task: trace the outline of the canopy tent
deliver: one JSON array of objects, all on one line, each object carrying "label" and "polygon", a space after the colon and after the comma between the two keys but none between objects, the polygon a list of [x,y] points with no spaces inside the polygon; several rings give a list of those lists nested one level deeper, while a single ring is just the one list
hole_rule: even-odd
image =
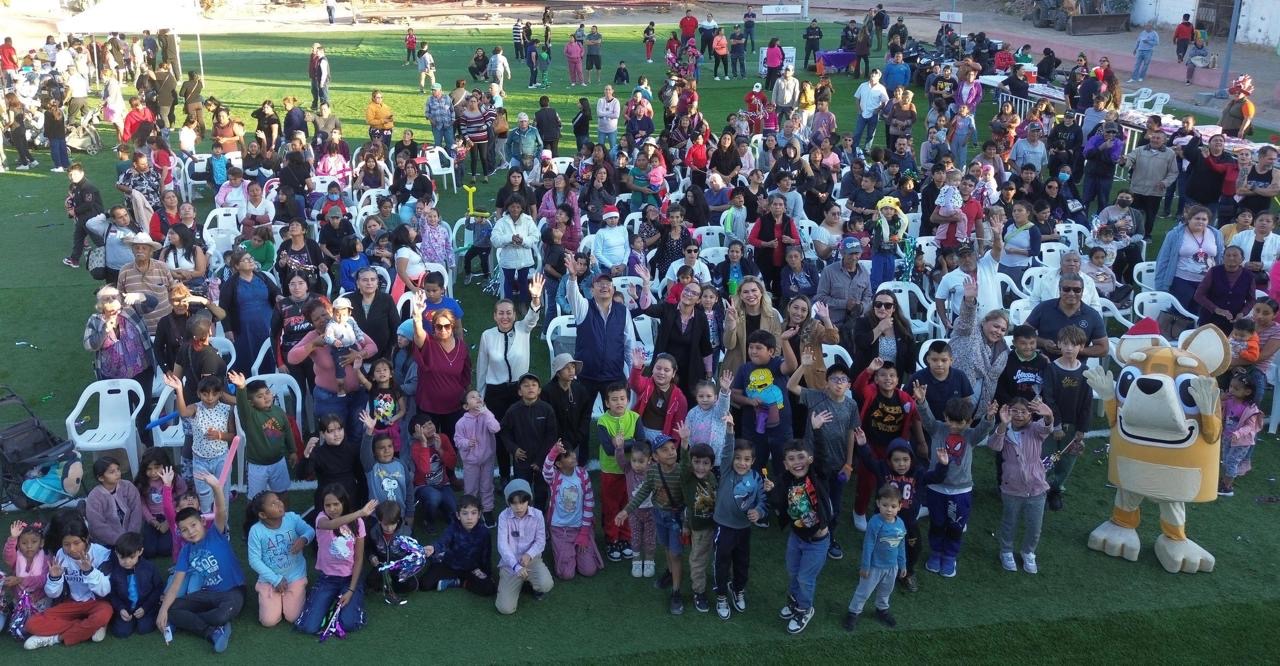
[{"label": "canopy tent", "polygon": [[201,26],[205,21],[202,13],[192,0],[104,0],[78,14],[58,22],[57,26],[59,33],[99,34],[109,32],[139,33],[143,30],[169,29],[173,33],[195,34],[201,75],[204,75],[202,44],[200,36]]}]

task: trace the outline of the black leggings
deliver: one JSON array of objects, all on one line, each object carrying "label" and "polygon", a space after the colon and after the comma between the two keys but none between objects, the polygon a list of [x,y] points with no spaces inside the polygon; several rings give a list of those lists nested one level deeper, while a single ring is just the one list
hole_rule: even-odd
[{"label": "black leggings", "polygon": [[472,245],[467,251],[463,258],[464,266],[463,266],[465,274],[472,274],[472,259],[479,257],[481,266],[481,274],[485,275],[489,275],[489,260],[491,249],[490,247],[479,247]]},{"label": "black leggings", "polygon": [[723,66],[726,77],[730,75],[728,59],[727,55],[714,54],[714,67],[713,69],[715,77],[719,75],[720,69]]},{"label": "black leggings", "polygon": [[19,162],[19,165],[29,165],[33,160],[25,135],[25,127],[19,127],[5,132],[9,142],[17,153]]},{"label": "black leggings", "polygon": [[482,169],[480,175],[485,177],[489,173],[488,146],[488,141],[476,142],[472,141],[473,145],[470,158],[470,169],[472,177],[477,176],[476,167],[476,161],[478,156]]},{"label": "black leggings", "polygon": [[[495,384],[486,385],[485,396],[485,401],[495,418],[500,421],[510,407],[519,400],[517,383]],[[513,461],[510,453],[505,446],[499,445],[496,452],[499,472],[502,479],[512,478],[510,472]]]}]

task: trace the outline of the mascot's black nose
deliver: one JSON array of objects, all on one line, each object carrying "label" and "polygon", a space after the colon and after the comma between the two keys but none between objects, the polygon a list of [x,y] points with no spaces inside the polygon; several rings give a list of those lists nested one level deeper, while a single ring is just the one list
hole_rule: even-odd
[{"label": "mascot's black nose", "polygon": [[1154,395],[1162,388],[1163,384],[1160,380],[1151,378],[1138,378],[1136,381],[1136,385],[1141,392],[1147,395]]}]

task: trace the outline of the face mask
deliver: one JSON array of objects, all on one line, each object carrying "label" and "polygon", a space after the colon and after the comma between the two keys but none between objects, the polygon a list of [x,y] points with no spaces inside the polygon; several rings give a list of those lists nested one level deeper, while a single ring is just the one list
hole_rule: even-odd
[{"label": "face mask", "polygon": [[1060,182],[1065,182],[1069,180],[1071,174],[1063,172],[1064,173],[1059,173],[1057,177]]},{"label": "face mask", "polygon": [[1132,202],[1128,200],[1117,200],[1117,205],[1121,208],[1128,208]]},{"label": "face mask", "polygon": [[339,199],[340,195],[338,194],[328,194],[327,197],[329,201],[336,201]]}]

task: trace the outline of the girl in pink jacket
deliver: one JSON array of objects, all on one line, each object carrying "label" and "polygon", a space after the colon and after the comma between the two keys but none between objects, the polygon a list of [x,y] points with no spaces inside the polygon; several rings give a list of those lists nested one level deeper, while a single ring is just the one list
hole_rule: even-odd
[{"label": "girl in pink jacket", "polygon": [[[11,575],[18,581],[15,588],[5,584],[4,589],[8,594],[0,594],[0,606],[13,608],[21,591],[26,591],[38,610],[43,610],[48,604],[44,603],[46,596],[43,589],[48,571],[48,564],[46,555],[42,548],[43,541],[42,526],[38,524],[30,524],[20,520],[13,522],[10,527],[9,536],[5,542],[3,554],[5,563],[11,570]],[[4,596],[12,597],[5,602]]]},{"label": "girl in pink jacket", "polygon": [[583,61],[585,52],[582,43],[574,39],[570,39],[566,44],[564,48],[564,53],[568,66],[570,82],[569,86],[580,85],[586,86],[583,70]]},{"label": "girl in pink jacket", "polygon": [[494,515],[494,496],[493,473],[496,462],[496,434],[500,429],[500,424],[493,414],[485,405],[483,397],[475,390],[470,390],[465,397],[465,412],[455,426],[454,444],[464,462],[464,493],[480,497],[487,527],[496,526]]}]

